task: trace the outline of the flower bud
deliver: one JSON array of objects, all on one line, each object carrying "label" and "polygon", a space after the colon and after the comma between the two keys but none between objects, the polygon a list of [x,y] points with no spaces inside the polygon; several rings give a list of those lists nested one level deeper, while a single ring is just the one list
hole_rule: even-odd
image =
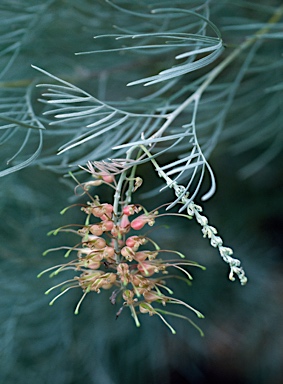
[{"label": "flower bud", "polygon": [[113,223],[111,220],[106,220],[101,222],[101,227],[103,231],[111,231],[111,228],[112,230],[114,224]]},{"label": "flower bud", "polygon": [[139,246],[146,243],[147,241],[144,237],[140,236],[129,236],[126,241],[126,245],[130,247],[135,251],[139,248]]},{"label": "flower bud", "polygon": [[125,263],[120,263],[117,267],[117,274],[119,275],[121,282],[125,285],[127,285],[129,282],[130,274],[129,269],[129,265]]},{"label": "flower bud", "polygon": [[141,304],[140,302],[139,309],[142,314],[144,314],[148,313],[150,316],[154,314],[154,310],[152,306],[150,304],[143,302]]},{"label": "flower bud", "polygon": [[84,187],[87,191],[90,187],[95,186],[100,186],[102,184],[102,180],[96,180],[88,182],[87,181],[84,185]]},{"label": "flower bud", "polygon": [[154,301],[160,300],[164,307],[170,298],[166,297],[164,294],[156,292],[157,291],[150,291],[145,291],[143,294],[144,298],[147,303],[151,303]]},{"label": "flower bud", "polygon": [[123,235],[129,232],[130,228],[130,224],[127,216],[123,216],[122,219],[121,223],[119,223],[123,225],[114,225],[111,231],[112,236],[118,238]]},{"label": "flower bud", "polygon": [[105,172],[100,172],[99,175],[100,176],[102,177],[103,181],[107,182],[105,183],[110,183],[110,184],[114,182],[115,178],[112,174]]},{"label": "flower bud", "polygon": [[140,274],[135,274],[132,276],[132,280],[133,284],[136,288],[138,287],[140,288],[144,286],[149,280],[145,278],[145,277]]},{"label": "flower bud", "polygon": [[104,277],[103,282],[101,286],[101,288],[106,289],[110,289],[112,286],[116,281],[116,274],[114,273],[107,273],[102,277]]},{"label": "flower bud", "polygon": [[102,238],[94,235],[88,235],[86,242],[83,243],[86,244],[91,248],[99,249],[103,249],[106,245],[106,243],[105,239]]},{"label": "flower bud", "polygon": [[91,209],[91,213],[96,217],[101,217],[104,213],[101,206],[99,205],[100,206],[96,206]]},{"label": "flower bud", "polygon": [[91,212],[95,217],[100,217],[100,218],[104,215],[106,215],[108,219],[112,214],[113,210],[113,206],[110,204],[106,203],[104,204],[100,204],[96,206],[92,207]]},{"label": "flower bud", "polygon": [[128,261],[132,261],[135,256],[135,253],[132,248],[126,246],[122,248],[121,251],[122,256],[126,258]]},{"label": "flower bud", "polygon": [[106,259],[112,259],[114,257],[115,253],[115,251],[113,247],[107,246],[106,246],[103,251],[103,257]]},{"label": "flower bud", "polygon": [[130,222],[127,215],[123,214],[120,222],[120,227],[122,228],[126,228],[130,226]]},{"label": "flower bud", "polygon": [[150,303],[157,300],[161,299],[160,294],[159,296],[157,292],[149,291],[145,291],[143,294],[144,297],[146,301]]},{"label": "flower bud", "polygon": [[128,205],[123,208],[123,214],[129,216],[134,214],[140,212],[141,209],[142,208],[135,205],[131,204],[132,205]]},{"label": "flower bud", "polygon": [[137,267],[137,268],[142,275],[147,276],[152,276],[153,274],[158,272],[158,268],[150,263],[148,262],[140,262]]},{"label": "flower bud", "polygon": [[84,265],[85,267],[90,269],[95,270],[99,269],[101,264],[100,261],[96,261],[89,259],[91,260],[86,260],[84,263]]},{"label": "flower bud", "polygon": [[95,224],[91,226],[90,227],[89,229],[92,234],[96,236],[101,236],[103,234],[103,230],[99,224]]},{"label": "flower bud", "polygon": [[135,230],[139,230],[143,228],[144,226],[148,221],[147,216],[145,215],[140,215],[131,222],[131,228]]},{"label": "flower bud", "polygon": [[145,252],[136,252],[134,256],[134,259],[137,261],[141,262],[145,261],[148,257],[147,253]]},{"label": "flower bud", "polygon": [[128,289],[124,291],[122,295],[123,297],[123,298],[128,305],[132,304],[134,296],[134,292]]}]

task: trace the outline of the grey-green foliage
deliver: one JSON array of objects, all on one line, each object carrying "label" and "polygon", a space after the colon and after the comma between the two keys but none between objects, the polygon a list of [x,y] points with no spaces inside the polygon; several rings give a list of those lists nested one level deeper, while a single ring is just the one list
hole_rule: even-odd
[{"label": "grey-green foliage", "polygon": [[[197,193],[202,183],[205,169],[211,174],[212,188],[204,197],[209,198],[214,191],[214,176],[206,160],[219,140],[237,137],[237,144],[230,146],[235,152],[241,153],[259,145],[268,144],[262,155],[243,169],[245,175],[255,172],[280,151],[280,104],[278,97],[282,64],[280,45],[282,38],[280,21],[269,26],[266,22],[275,11],[275,6],[256,6],[240,3],[236,7],[236,16],[231,20],[224,13],[232,7],[227,1],[221,5],[210,2],[176,2],[173,9],[165,2],[135,4],[130,10],[126,2],[113,3],[101,1],[95,3],[84,1],[79,4],[70,1],[62,4],[52,1],[42,4],[27,2],[24,7],[6,5],[5,20],[10,20],[13,30],[5,36],[2,54],[2,74],[7,80],[2,83],[2,142],[4,158],[9,166],[0,173],[4,175],[27,165],[37,157],[37,162],[61,172],[92,159],[98,160],[109,157],[121,157],[132,144],[152,145],[152,153],[164,163],[164,171],[178,180]],[[42,74],[51,73],[52,82],[42,92],[47,106],[42,110],[35,102],[35,84],[46,80],[34,79],[41,74],[29,69],[29,63],[39,67]],[[213,74],[213,68],[220,67],[240,44],[265,27],[269,28],[234,59],[220,75]],[[252,108],[259,103],[264,106],[261,128],[257,126],[258,108]],[[38,156],[42,146],[42,136],[49,147]],[[209,20],[212,12],[219,21],[218,26]],[[259,90],[253,86],[260,79],[265,88]],[[222,131],[227,117],[230,121],[223,136]],[[272,114],[271,127],[266,123]],[[222,33],[226,49],[223,53]],[[238,128],[239,123],[249,128]],[[41,132],[44,125],[47,132]],[[10,158],[5,151],[11,151]]]},{"label": "grey-green foliage", "polygon": [[[181,64],[161,71],[156,75],[129,82],[130,87],[141,84],[148,86],[161,83],[161,87],[148,91],[144,96],[127,100],[109,101],[99,100],[90,93],[52,75],[50,75],[58,84],[42,84],[47,90],[43,95],[43,101],[52,107],[45,112],[45,116],[52,114],[55,118],[51,125],[57,125],[71,133],[71,140],[59,148],[59,154],[70,152],[68,163],[81,163],[91,158],[98,159],[113,155],[113,147],[119,151],[114,152],[115,157],[123,156],[128,148],[139,145],[152,146],[155,157],[172,150],[180,156],[185,152],[186,157],[166,165],[168,175],[174,174],[174,181],[186,180],[190,174],[188,190],[199,168],[203,170],[196,188],[197,193],[203,178],[205,167],[208,167],[212,177],[212,193],[214,189],[213,175],[200,148],[196,131],[196,117],[200,95],[191,98],[191,105],[187,105],[187,113],[176,123],[177,118],[185,108],[183,95],[185,91],[184,86],[179,87],[179,81],[182,75],[195,71],[208,65],[219,57],[222,51],[222,43],[218,29],[208,19],[208,7],[206,3],[198,9],[199,13],[179,8],[162,8],[154,9],[150,12],[134,12],[114,6],[122,14],[129,14],[130,26],[124,25],[115,27],[120,33],[96,36],[96,40],[106,40],[105,48],[84,54],[129,53],[128,61],[156,56],[164,60],[165,56],[181,60]],[[216,35],[211,37],[205,33],[208,28]],[[112,43],[114,48],[106,46]],[[49,74],[38,68],[43,74]],[[205,55],[199,59],[197,55]]]},{"label": "grey-green foliage", "polygon": [[[265,253],[260,259],[264,268],[258,266],[258,251],[255,244],[239,247],[247,238],[242,234],[236,245],[243,258],[257,253],[248,266],[251,284],[247,291],[229,291],[211,265],[204,284],[203,275],[197,276],[195,289],[190,292],[195,302],[206,314],[205,323],[201,324],[207,337],[203,345],[192,329],[178,323],[176,341],[172,341],[156,319],[145,320],[140,330],[136,330],[129,319],[122,317],[117,322],[112,318],[113,310],[108,301],[98,297],[87,299],[78,318],[71,314],[77,298],[75,293],[65,297],[58,305],[50,308],[43,292],[50,286],[47,280],[36,281],[36,274],[50,264],[50,259],[41,259],[39,254],[57,240],[46,239],[45,232],[59,224],[57,212],[66,205],[67,191],[46,168],[61,174],[89,160],[122,156],[128,147],[124,146],[114,151],[110,147],[140,140],[142,131],[147,139],[165,122],[164,113],[170,114],[205,81],[209,73],[243,42],[266,25],[281,1],[209,1],[176,1],[173,6],[200,14],[218,27],[216,31],[198,15],[174,11],[150,14],[151,9],[172,7],[172,1],[117,1],[113,2],[146,18],[119,10],[103,0],[38,1],[34,0],[2,0],[0,7],[0,73],[1,175],[7,175],[1,181],[1,296],[1,381],[8,384],[34,382],[60,384],[80,383],[82,379],[89,383],[105,383],[158,382],[170,381],[168,371],[182,371],[190,364],[189,378],[198,377],[200,366],[199,359],[209,356],[209,348],[213,349],[225,334],[224,326],[235,336],[230,345],[243,345],[242,353],[255,376],[247,376],[250,383],[264,383],[272,377],[275,383],[280,374],[279,357],[283,350],[276,345],[282,333],[280,320],[280,301],[276,279],[269,279]],[[228,152],[237,156],[228,158],[246,176],[263,169],[264,165],[278,155],[282,147],[282,20],[272,26],[244,51],[208,86],[198,104],[191,104],[159,139],[154,152],[164,165],[164,169],[185,183],[192,175],[191,170],[203,165],[216,147],[216,154]],[[175,240],[187,252],[189,243],[195,245],[191,253],[207,254],[207,250],[180,228],[165,239]],[[66,104],[67,95],[58,107],[46,102],[59,93],[87,97],[82,104]],[[142,83],[126,87],[127,83],[143,79],[159,80],[169,74],[171,79],[144,87]],[[243,221],[234,209],[232,223],[227,213],[225,224],[231,227],[230,238],[236,235],[232,228]],[[99,106],[104,117],[114,114],[95,131],[96,126],[86,127],[96,122]],[[32,64],[61,79],[57,80],[31,68]],[[57,151],[80,141],[86,141],[57,156]],[[8,174],[30,163],[35,164],[37,168]],[[190,72],[193,62],[208,58],[198,64],[208,65]],[[247,222],[252,214],[252,203],[246,202]],[[241,339],[253,334],[253,346],[249,346]],[[102,51],[106,52],[74,56],[75,52]],[[185,52],[196,53],[176,61],[175,57]],[[35,86],[49,81],[51,91]],[[262,198],[255,211],[261,211],[267,202]],[[219,299],[226,290],[230,294],[224,304]],[[266,356],[261,346],[266,344],[273,353]],[[61,118],[54,118],[54,108],[60,109]],[[219,30],[226,49],[220,49]],[[127,44],[130,49],[122,50],[116,44]],[[137,48],[141,45],[160,45],[153,48]],[[267,366],[261,376],[258,366]],[[42,96],[41,92],[53,94],[51,98]],[[180,65],[185,65],[185,73],[180,73]],[[246,329],[236,329],[244,321]],[[258,357],[252,362],[248,352]],[[126,36],[115,41],[115,34]],[[110,37],[92,38],[111,33]],[[38,103],[37,98],[45,99],[45,103]],[[185,37],[177,47],[180,35]],[[245,209],[239,203],[238,212]],[[239,369],[248,370],[244,363]],[[182,363],[181,347],[185,357]],[[134,39],[130,36],[143,33]],[[242,307],[236,312],[237,303]],[[231,306],[228,317],[226,309]],[[209,322],[210,316],[216,323]],[[227,183],[234,181],[227,177]]]}]

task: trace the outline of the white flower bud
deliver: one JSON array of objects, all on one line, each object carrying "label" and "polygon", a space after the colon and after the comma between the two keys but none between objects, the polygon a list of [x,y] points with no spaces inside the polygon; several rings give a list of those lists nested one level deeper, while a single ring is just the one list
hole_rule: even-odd
[{"label": "white flower bud", "polygon": [[210,242],[213,247],[221,246],[223,243],[222,239],[220,239],[222,238],[218,236],[214,236],[212,237]]},{"label": "white flower bud", "polygon": [[220,254],[222,257],[231,255],[233,254],[233,250],[231,248],[227,247],[220,246],[219,249]]},{"label": "white flower bud", "polygon": [[199,224],[203,225],[201,226],[206,226],[208,223],[208,219],[204,216],[198,214],[196,217],[197,220]]}]

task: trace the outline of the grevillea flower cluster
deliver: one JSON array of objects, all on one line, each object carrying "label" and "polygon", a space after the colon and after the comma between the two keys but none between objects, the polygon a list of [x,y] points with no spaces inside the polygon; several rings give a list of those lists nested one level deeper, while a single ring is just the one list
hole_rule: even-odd
[{"label": "grevillea flower cluster", "polygon": [[[160,213],[156,210],[149,212],[142,206],[138,204],[129,204],[120,199],[118,208],[106,202],[101,202],[98,196],[93,197],[89,192],[90,187],[99,185],[103,183],[118,189],[115,178],[112,174],[97,172],[93,171],[94,181],[79,185],[89,197],[90,201],[80,207],[86,216],[84,224],[76,226],[72,225],[67,225],[50,232],[56,235],[61,231],[75,233],[81,240],[73,247],[65,246],[49,250],[44,253],[65,249],[65,257],[71,257],[71,261],[55,266],[44,271],[40,275],[51,270],[51,276],[57,275],[66,270],[73,270],[75,274],[73,278],[54,286],[46,292],[47,294],[56,289],[61,289],[60,293],[51,300],[51,305],[61,296],[73,288],[79,288],[84,292],[76,307],[75,311],[76,315],[86,295],[91,292],[99,293],[103,290],[110,290],[109,300],[111,304],[116,306],[116,318],[120,315],[124,308],[128,307],[136,325],[140,326],[139,315],[145,314],[158,316],[169,328],[175,334],[174,328],[166,320],[167,315],[183,318],[190,322],[202,333],[196,324],[189,318],[178,313],[167,310],[169,304],[178,304],[194,312],[200,318],[204,317],[201,313],[185,302],[173,296],[173,292],[167,282],[174,277],[188,282],[193,278],[187,268],[194,266],[202,268],[199,264],[186,260],[184,255],[177,251],[164,250],[146,234],[147,227],[153,227],[160,216],[165,215],[169,213]],[[136,178],[134,183],[140,185],[142,179]]]},{"label": "grevillea flower cluster", "polygon": [[[85,205],[75,203],[72,207],[79,206],[86,216],[83,224],[72,224],[66,225],[50,232],[55,235],[60,232],[68,232],[75,233],[81,240],[74,246],[64,246],[48,250],[44,253],[65,249],[65,257],[70,257],[71,261],[49,268],[38,275],[51,271],[51,277],[67,270],[74,270],[74,277],[62,282],[47,290],[46,295],[58,288],[60,292],[51,300],[50,306],[60,297],[73,288],[80,288],[83,293],[75,309],[75,314],[77,314],[84,299],[88,293],[93,292],[99,293],[103,290],[110,290],[109,300],[111,304],[116,306],[116,318],[119,317],[124,308],[128,307],[137,327],[140,326],[140,315],[145,314],[158,316],[174,334],[174,328],[167,322],[167,315],[181,318],[190,322],[202,333],[200,329],[190,318],[175,311],[168,310],[171,304],[176,304],[192,311],[200,318],[204,317],[199,311],[175,296],[170,286],[170,280],[177,279],[190,283],[192,277],[187,268],[194,267],[204,268],[195,262],[187,260],[183,254],[175,250],[162,249],[149,235],[148,227],[154,227],[160,216],[175,215],[190,219],[194,218],[202,228],[203,237],[208,238],[212,247],[217,248],[222,258],[230,267],[229,279],[233,281],[238,277],[242,285],[246,284],[247,278],[239,260],[232,257],[232,249],[223,245],[223,241],[215,227],[209,225],[207,217],[202,214],[202,207],[194,203],[186,189],[173,180],[162,170],[146,148],[140,146],[137,158],[144,154],[150,157],[152,163],[159,176],[165,180],[168,187],[173,189],[181,207],[178,213],[169,213],[168,209],[174,206],[176,202],[167,204],[149,212],[140,204],[132,203],[132,195],[142,184],[142,179],[136,175],[137,164],[131,157],[135,148],[128,151],[126,159],[113,159],[106,162],[88,162],[86,167],[79,167],[91,175],[92,180],[82,184],[71,174],[77,184],[75,191],[80,188],[89,199]],[[91,188],[96,188],[104,184],[113,190],[112,203],[104,202],[96,195],[91,194]],[[65,213],[70,207],[66,207],[61,213]]]}]

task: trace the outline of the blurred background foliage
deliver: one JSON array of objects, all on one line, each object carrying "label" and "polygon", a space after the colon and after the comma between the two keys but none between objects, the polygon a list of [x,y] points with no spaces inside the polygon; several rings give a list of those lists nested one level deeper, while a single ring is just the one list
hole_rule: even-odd
[{"label": "blurred background foliage", "polygon": [[[73,187],[63,175],[58,165],[68,164],[68,158],[55,156],[58,146],[65,137],[53,127],[49,128],[41,114],[44,108],[37,100],[39,94],[34,85],[43,79],[29,65],[34,64],[89,90],[94,94],[104,94],[102,77],[113,76],[109,91],[113,99],[123,99],[129,97],[129,90],[125,88],[125,95],[119,84],[128,82],[125,71],[130,80],[145,76],[142,68],[122,56],[116,66],[114,56],[74,56],[74,52],[97,49],[97,43],[91,37],[108,32],[113,24],[126,25],[130,15],[120,13],[104,1],[82,0],[40,1],[2,0],[0,7],[1,54],[0,58],[1,136],[1,169],[5,175],[5,163],[26,143],[20,154],[21,160],[10,161],[9,167],[17,166],[26,160],[42,146],[40,154],[29,167],[0,179],[1,211],[0,238],[1,277],[0,344],[0,382],[7,384],[21,383],[74,384],[168,383],[187,384],[223,383],[252,384],[281,384],[283,375],[282,194],[282,52],[282,19],[264,40],[264,44],[253,59],[253,66],[246,72],[223,121],[223,130],[209,159],[216,175],[218,188],[215,196],[205,204],[206,214],[241,260],[249,278],[249,283],[244,287],[227,280],[227,267],[201,235],[199,228],[190,221],[166,220],[170,228],[160,227],[155,236],[163,248],[177,249],[207,267],[206,271],[193,270],[194,281],[191,287],[178,287],[184,298],[205,314],[205,319],[197,322],[206,335],[202,338],[189,324],[177,320],[173,323],[178,333],[174,337],[157,318],[142,318],[142,328],[136,329],[130,317],[123,313],[117,321],[107,293],[88,295],[78,316],[72,314],[80,292],[70,292],[52,306],[48,306],[49,299],[43,293],[51,284],[47,276],[37,279],[36,275],[43,269],[61,261],[62,255],[40,256],[45,249],[68,242],[67,236],[47,237],[46,232],[66,222],[58,213],[72,200]],[[282,2],[265,0],[259,4],[255,1],[210,1],[210,18],[218,27],[227,46],[237,45],[263,25]],[[145,194],[158,183],[154,174],[145,164],[140,171],[141,176],[146,175],[147,182],[140,193],[145,205],[151,206],[154,200]],[[245,56],[241,57],[217,79],[214,90],[236,77]],[[43,133],[6,120],[10,117],[34,126],[47,128]],[[149,2],[124,2],[118,4],[139,10]],[[200,1],[179,1],[178,5],[189,8],[204,3]],[[203,109],[200,121],[208,121],[213,117],[211,109]],[[68,220],[79,221],[78,211],[68,211]],[[158,1],[153,6],[170,6],[170,2]],[[216,111],[221,111],[221,96],[215,104]],[[159,195],[158,203],[169,196]]]}]

